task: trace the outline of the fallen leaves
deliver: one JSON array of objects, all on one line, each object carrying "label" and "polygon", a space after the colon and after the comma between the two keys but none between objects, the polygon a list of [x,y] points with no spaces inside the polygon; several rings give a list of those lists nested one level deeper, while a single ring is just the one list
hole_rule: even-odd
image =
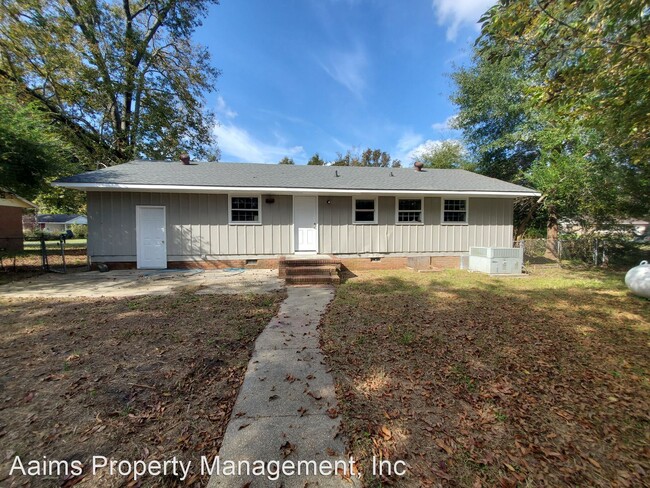
[{"label": "fallen leaves", "polygon": [[379,429],[379,433],[383,439],[387,441],[391,439],[393,437],[392,433],[389,428],[384,425]]},{"label": "fallen leaves", "polygon": [[295,445],[291,443],[287,440],[286,442],[281,445],[280,450],[281,453],[284,458],[287,458],[291,453],[295,451],[296,447]]},{"label": "fallen leaves", "polygon": [[[246,415],[232,410],[252,349],[252,342],[275,313],[283,295],[199,296],[182,294],[155,297],[57,300],[0,300],[0,341],[3,345],[0,366],[10,380],[2,384],[4,402],[0,407],[0,438],[5,449],[18,452],[35,452],[50,459],[79,459],[86,463],[94,454],[109,453],[117,459],[147,458],[168,459],[176,455],[200,467],[200,456],[217,456],[228,420]],[[62,478],[57,486],[107,486],[107,475],[101,480],[84,471],[81,476]],[[160,486],[152,478],[136,480],[111,476],[111,486]],[[196,473],[183,483],[174,479],[165,480],[165,486],[205,486],[208,477]],[[0,472],[8,473],[11,459],[0,459]],[[31,480],[16,475],[9,483],[21,486]],[[46,326],[36,328],[42,321]]]},{"label": "fallen leaves", "polygon": [[[412,460],[406,484],[455,486],[598,485],[639,486],[650,468],[650,450],[644,450],[650,390],[642,386],[648,382],[650,363],[647,351],[650,335],[650,306],[619,292],[595,295],[578,273],[562,272],[551,287],[543,277],[512,281],[465,275],[421,275],[410,273],[364,274],[342,286],[321,325],[323,349],[335,376],[344,434],[351,439],[352,453],[368,474],[372,457]],[[402,484],[399,478],[383,477],[382,484]],[[579,329],[587,322],[592,330],[586,337]],[[407,340],[418,347],[404,347]]]},{"label": "fallen leaves", "polygon": [[338,417],[339,416],[339,412],[337,408],[333,407],[332,407],[328,409],[327,408],[326,412],[328,416],[332,419],[334,419]]},{"label": "fallen leaves", "polygon": [[436,439],[435,441],[436,445],[446,452],[450,456],[454,454],[454,450],[448,443],[441,439]]}]

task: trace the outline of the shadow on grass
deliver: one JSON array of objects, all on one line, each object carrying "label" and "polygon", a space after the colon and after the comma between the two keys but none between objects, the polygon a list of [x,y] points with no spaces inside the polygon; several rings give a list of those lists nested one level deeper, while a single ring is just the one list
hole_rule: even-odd
[{"label": "shadow on grass", "polygon": [[[355,456],[367,464],[371,454],[411,460],[409,479],[392,479],[398,485],[442,483],[452,485],[533,483],[578,485],[621,482],[642,483],[640,474],[647,466],[645,434],[650,427],[646,407],[650,401],[648,343],[650,339],[650,302],[626,294],[618,273],[595,271],[581,273],[556,270],[542,275],[508,280],[457,272],[423,276],[407,272],[375,273],[342,286],[322,326],[323,345],[335,370],[346,432],[351,438]],[[386,436],[383,426],[393,434]]]},{"label": "shadow on grass", "polygon": [[[16,299],[0,300],[0,367],[3,372],[0,382],[0,422],[4,449],[28,459],[75,459],[87,463],[93,455],[111,456],[117,459],[146,459],[151,452],[158,458],[191,460],[194,466],[200,465],[200,455],[216,456],[256,337],[277,311],[284,294],[273,293],[261,295],[201,295],[181,294],[153,297],[58,300]],[[35,477],[29,480],[31,486],[52,486],[55,480]],[[7,474],[14,456],[7,454],[0,462],[0,470]],[[142,486],[161,486],[161,478],[144,478]],[[163,486],[187,486],[176,479],[166,479]],[[92,486],[99,482],[87,473],[84,482]],[[18,485],[28,480],[16,477],[5,481]],[[129,480],[108,476],[118,484]],[[197,480],[206,483],[207,477]]]}]

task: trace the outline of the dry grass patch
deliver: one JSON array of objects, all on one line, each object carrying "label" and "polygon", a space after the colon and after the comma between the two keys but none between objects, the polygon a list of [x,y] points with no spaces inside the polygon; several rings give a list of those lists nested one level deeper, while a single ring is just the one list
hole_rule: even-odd
[{"label": "dry grass patch", "polygon": [[[44,273],[42,270],[42,258],[39,250],[28,249],[22,252],[10,253],[6,253],[0,250],[0,285],[40,275]],[[83,269],[87,269],[88,265],[86,248],[74,248],[65,250],[65,261],[68,272],[75,272]],[[48,249],[48,262],[52,270],[63,271],[63,259],[56,249]]]},{"label": "dry grass patch", "polygon": [[[628,294],[622,283],[622,274],[599,271],[566,271],[552,269],[521,278],[495,278],[458,271],[424,274],[408,272],[367,272],[341,286],[322,324],[322,343],[335,374],[345,431],[350,439],[352,452],[363,464],[367,486],[431,486],[641,486],[647,483],[650,466],[650,354],[650,302]],[[410,463],[407,477],[372,477],[369,468],[372,455],[392,460],[403,459]]]},{"label": "dry grass patch", "polygon": [[[80,460],[87,465],[92,455],[131,460],[171,459],[174,455],[199,467],[199,457],[216,455],[251,353],[254,340],[277,310],[284,294],[244,295],[196,295],[182,293],[155,297],[59,300],[0,299],[0,368],[3,373],[0,383],[0,437],[3,448],[0,459],[0,485],[5,486],[141,486],[126,479],[101,473],[93,478],[88,472],[74,479],[7,477],[14,457],[18,454],[25,461],[36,459]],[[180,486],[177,478],[143,479],[142,486]],[[203,486],[207,481],[196,474],[185,485]]]}]

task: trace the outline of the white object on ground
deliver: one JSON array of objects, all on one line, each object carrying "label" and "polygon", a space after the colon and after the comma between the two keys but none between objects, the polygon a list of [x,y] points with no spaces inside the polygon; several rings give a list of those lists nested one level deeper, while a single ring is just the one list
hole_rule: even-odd
[{"label": "white object on ground", "polygon": [[625,277],[625,283],[632,293],[636,294],[636,295],[650,299],[650,264],[644,260],[637,266],[628,271]]}]

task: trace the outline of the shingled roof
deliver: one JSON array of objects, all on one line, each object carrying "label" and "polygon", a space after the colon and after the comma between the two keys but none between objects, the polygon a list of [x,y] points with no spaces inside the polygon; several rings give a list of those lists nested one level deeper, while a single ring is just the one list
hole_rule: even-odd
[{"label": "shingled roof", "polygon": [[411,168],[346,167],[235,163],[212,163],[204,162],[185,165],[178,162],[148,161],[133,161],[127,163],[56,180],[53,185],[91,191],[101,190],[214,191],[253,191],[273,193],[408,193],[436,194],[455,193],[520,196],[531,196],[540,195],[535,190],[463,170],[447,169],[424,169],[419,172]]}]

